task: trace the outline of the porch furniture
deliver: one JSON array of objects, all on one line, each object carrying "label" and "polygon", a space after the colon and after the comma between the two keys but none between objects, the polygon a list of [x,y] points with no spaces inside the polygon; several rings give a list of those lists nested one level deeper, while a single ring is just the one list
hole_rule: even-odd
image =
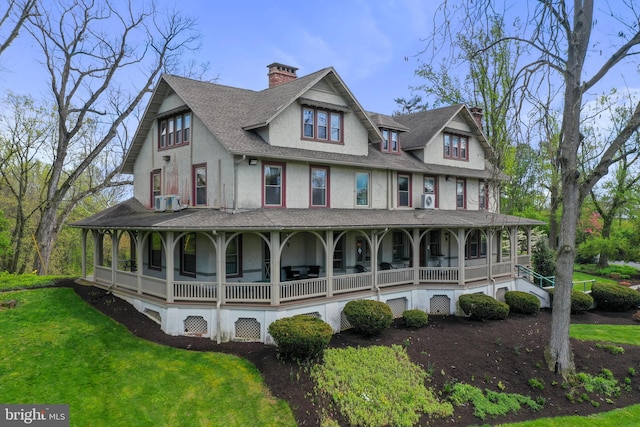
[{"label": "porch furniture", "polygon": [[308,270],[307,274],[308,278],[319,278],[320,266],[316,265],[313,265],[308,267]]},{"label": "porch furniture", "polygon": [[362,265],[359,264],[355,266],[357,273],[362,273],[367,271],[367,269]]},{"label": "porch furniture", "polygon": [[382,262],[381,264],[380,262],[380,269],[383,270],[390,270],[394,268],[391,263],[386,262]]},{"label": "porch furniture", "polygon": [[284,266],[283,269],[285,273],[285,280],[294,280],[299,279],[301,275],[299,270],[292,270],[292,266]]}]

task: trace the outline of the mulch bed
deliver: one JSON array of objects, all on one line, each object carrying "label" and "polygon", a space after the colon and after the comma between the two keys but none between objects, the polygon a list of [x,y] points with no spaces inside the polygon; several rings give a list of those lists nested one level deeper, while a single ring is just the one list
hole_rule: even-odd
[{"label": "mulch bed", "polygon": [[[565,415],[586,415],[640,403],[640,351],[640,347],[624,346],[625,353],[613,355],[593,342],[571,340],[577,371],[596,375],[604,368],[611,370],[622,386],[630,368],[635,368],[639,375],[631,378],[633,391],[624,391],[609,404],[605,397],[597,397],[598,407],[589,402],[572,403],[564,396],[568,391],[561,387],[562,377],[546,368],[543,349],[548,345],[551,322],[551,311],[544,310],[534,317],[510,313],[508,320],[481,322],[453,316],[430,316],[428,326],[418,330],[405,329],[399,319],[380,336],[372,339],[360,337],[348,331],[334,335],[329,347],[385,345],[397,344],[405,346],[411,359],[433,373],[429,384],[437,391],[443,390],[445,383],[455,380],[472,384],[481,388],[546,398],[544,409],[536,413],[528,409],[483,422],[494,424]],[[213,351],[233,354],[248,359],[257,367],[273,395],[288,402],[300,426],[319,425],[320,408],[317,399],[313,399],[313,383],[304,367],[279,360],[275,347],[257,343],[230,342],[217,345],[214,339],[166,335],[156,323],[124,301],[100,289],[76,284],[70,281],[59,282],[59,286],[71,287],[89,304],[125,326],[136,336],[164,345],[196,351]],[[640,325],[631,318],[634,312],[614,313],[594,311],[572,317],[572,323]],[[482,421],[472,415],[472,407],[455,407],[454,416],[448,419],[430,419],[425,416],[420,420],[420,425],[441,426],[457,426],[482,425]],[[542,391],[533,390],[527,383],[532,377],[544,381],[545,387]],[[342,426],[345,421],[336,416]]]}]

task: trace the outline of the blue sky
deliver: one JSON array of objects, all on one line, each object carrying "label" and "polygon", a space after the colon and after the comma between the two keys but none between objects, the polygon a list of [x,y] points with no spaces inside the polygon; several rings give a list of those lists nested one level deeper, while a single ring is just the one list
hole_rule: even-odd
[{"label": "blue sky", "polygon": [[[217,83],[260,91],[267,87],[267,65],[274,61],[298,67],[298,75],[302,76],[332,65],[366,110],[389,114],[397,107],[394,98],[410,96],[409,85],[420,82],[413,76],[418,64],[415,55],[425,46],[421,39],[428,37],[435,8],[440,1],[404,0],[327,0],[323,2],[190,0],[179,3],[186,14],[197,17],[202,38],[202,50],[197,54],[198,61],[209,61],[211,75],[218,78]],[[30,52],[38,51],[26,34],[3,55],[0,73],[0,92],[10,89],[17,93],[29,93],[35,97],[49,96],[46,78],[41,66]]]}]

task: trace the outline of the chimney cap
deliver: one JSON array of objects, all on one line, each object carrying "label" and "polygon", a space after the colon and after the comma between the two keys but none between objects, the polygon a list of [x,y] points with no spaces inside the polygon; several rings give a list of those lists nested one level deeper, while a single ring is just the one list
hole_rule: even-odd
[{"label": "chimney cap", "polygon": [[270,71],[276,71],[276,70],[289,72],[294,73],[298,70],[298,68],[293,66],[288,65],[276,62],[275,62],[268,65],[267,64],[267,69],[268,67]]}]

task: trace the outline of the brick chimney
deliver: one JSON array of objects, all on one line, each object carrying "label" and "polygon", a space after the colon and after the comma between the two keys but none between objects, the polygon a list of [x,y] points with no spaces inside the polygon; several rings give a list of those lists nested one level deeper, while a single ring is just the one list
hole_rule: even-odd
[{"label": "brick chimney", "polygon": [[292,66],[285,65],[280,63],[272,63],[266,67],[268,67],[269,88],[275,87],[275,86],[295,80],[297,77],[296,71],[299,69]]},{"label": "brick chimney", "polygon": [[479,107],[472,107],[469,109],[480,130],[484,129],[483,128],[482,120],[483,114],[483,109]]}]

